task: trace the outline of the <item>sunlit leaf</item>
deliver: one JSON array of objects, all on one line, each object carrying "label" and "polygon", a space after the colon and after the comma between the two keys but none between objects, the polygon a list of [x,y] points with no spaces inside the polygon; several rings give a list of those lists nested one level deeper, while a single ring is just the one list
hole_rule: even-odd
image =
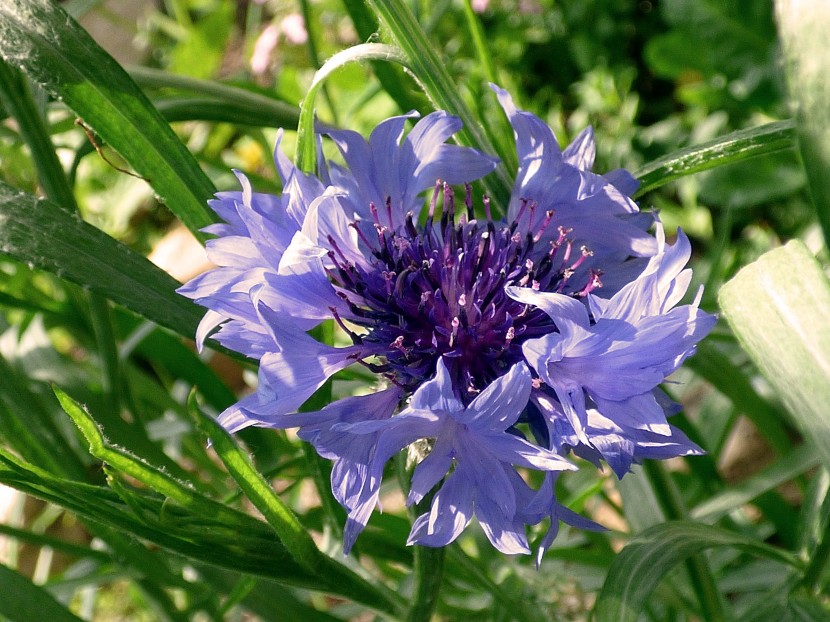
[{"label": "sunlit leaf", "polygon": [[802,242],[795,241],[769,252],[743,269],[720,290],[719,302],[730,325],[744,348],[779,395],[807,441],[814,444],[826,463],[830,463],[830,420],[827,416],[826,406],[830,401],[830,323],[830,283],[819,265]]},{"label": "sunlit leaf", "polygon": [[0,55],[11,65],[18,67],[67,105],[108,144],[120,153],[137,174],[144,177],[167,206],[200,238],[205,238],[198,230],[213,221],[214,217],[205,204],[215,191],[213,185],[175,134],[120,65],[108,54],[56,3],[45,0],[3,0],[0,4]]}]

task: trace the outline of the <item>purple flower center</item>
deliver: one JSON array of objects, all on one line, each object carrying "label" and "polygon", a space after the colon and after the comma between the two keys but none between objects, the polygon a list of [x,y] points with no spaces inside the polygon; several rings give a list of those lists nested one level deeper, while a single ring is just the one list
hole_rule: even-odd
[{"label": "purple flower center", "polygon": [[[507,225],[490,221],[488,198],[483,199],[488,216],[486,223],[474,219],[470,186],[466,193],[466,210],[456,224],[453,191],[443,184],[444,204],[439,226],[434,221],[435,207],[442,186],[437,183],[424,227],[417,227],[410,211],[403,226],[396,231],[380,224],[375,205],[370,206],[375,219],[371,230],[362,223],[351,223],[371,252],[370,269],[348,262],[332,239],[329,255],[334,267],[327,272],[353,313],[352,323],[367,329],[364,335],[352,332],[334,311],[335,318],[356,344],[363,345],[383,362],[365,364],[411,392],[434,373],[438,358],[443,356],[451,374],[458,399],[467,405],[478,393],[522,359],[522,342],[558,330],[550,317],[539,308],[513,300],[505,292],[506,286],[515,285],[546,291],[563,291],[573,273],[590,253],[584,247],[575,261],[571,261],[571,245],[562,227],[557,239],[539,243],[554,214],[549,211],[538,231],[521,233],[522,218],[534,223],[535,203],[526,199],[517,218]],[[598,273],[591,271],[587,285],[573,295],[584,295],[599,284]]]}]

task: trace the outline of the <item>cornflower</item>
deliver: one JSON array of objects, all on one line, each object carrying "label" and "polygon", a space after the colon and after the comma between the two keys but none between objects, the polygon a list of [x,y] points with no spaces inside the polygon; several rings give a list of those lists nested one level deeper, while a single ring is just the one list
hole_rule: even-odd
[{"label": "cornflower", "polygon": [[[561,471],[577,468],[563,457],[570,452],[599,464],[606,462],[620,478],[639,460],[700,453],[700,449],[666,421],[678,407],[658,388],[714,326],[715,318],[699,309],[699,295],[691,304],[679,305],[689,285],[689,240],[679,231],[675,245],[667,244],[661,224],[630,200],[638,183],[623,169],[602,175],[591,172],[596,147],[589,128],[562,152],[551,129],[535,116],[517,108],[506,91],[493,87],[514,131],[519,167],[504,221],[494,219],[486,196],[477,210],[470,183],[495,169],[498,159],[445,141],[461,128],[460,120],[440,110],[425,116],[404,136],[405,124],[415,113],[384,120],[366,140],[353,131],[328,131],[346,165],[323,161],[316,176],[301,172],[280,152],[278,135],[275,163],[284,187],[281,195],[256,193],[240,172],[241,192],[219,193],[210,205],[225,222],[205,229],[218,236],[207,243],[208,256],[218,266],[178,290],[208,309],[196,336],[200,348],[208,337],[259,362],[258,389],[221,414],[218,420],[231,432],[250,426],[293,428],[333,464],[331,482],[335,498],[348,512],[343,549],[348,553],[376,506],[385,464],[405,448],[419,448],[407,502],[419,503],[433,490],[431,505],[414,523],[408,542],[441,547],[456,539],[475,515],[492,545],[506,554],[530,553],[525,527],[550,519],[550,525],[537,550],[537,564],[557,533],[560,521],[588,530],[601,527],[558,503],[553,486]],[[383,386],[372,393],[340,399],[315,412],[296,412],[332,375],[354,363],[372,372]],[[351,344],[339,347],[319,342],[306,332],[331,319]],[[540,486],[532,489],[516,468],[542,471]],[[462,208],[453,186],[464,184]],[[432,187],[425,214],[422,193]]]}]

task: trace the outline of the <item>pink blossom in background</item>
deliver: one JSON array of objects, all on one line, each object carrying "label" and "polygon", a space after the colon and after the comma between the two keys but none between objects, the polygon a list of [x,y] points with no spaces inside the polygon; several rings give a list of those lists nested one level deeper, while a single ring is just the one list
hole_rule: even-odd
[{"label": "pink blossom in background", "polygon": [[251,58],[250,64],[252,72],[256,75],[260,75],[266,72],[269,66],[272,54],[277,44],[280,33],[278,26],[274,24],[270,24],[260,35],[255,44],[254,51]]},{"label": "pink blossom in background", "polygon": [[474,12],[478,13],[482,13],[486,11],[490,3],[490,0],[472,0],[471,5]]},{"label": "pink blossom in background", "polygon": [[283,18],[280,23],[280,29],[289,43],[300,45],[306,43],[308,39],[308,35],[303,18],[299,13],[292,13]]}]

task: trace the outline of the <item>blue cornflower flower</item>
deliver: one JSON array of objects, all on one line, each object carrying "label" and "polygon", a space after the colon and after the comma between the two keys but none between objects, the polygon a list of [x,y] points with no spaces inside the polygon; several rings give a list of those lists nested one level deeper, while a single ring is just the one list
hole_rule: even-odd
[{"label": "blue cornflower flower", "polygon": [[[557,503],[553,485],[560,471],[574,468],[561,456],[571,450],[593,462],[606,461],[620,477],[639,459],[692,454],[700,450],[666,422],[676,407],[658,388],[710,329],[715,319],[692,305],[677,306],[689,283],[689,242],[681,232],[675,245],[667,245],[658,222],[657,238],[646,232],[655,218],[640,213],[630,197],[637,184],[624,170],[602,176],[591,172],[594,147],[590,130],[561,152],[551,131],[540,119],[516,108],[507,93],[493,87],[514,129],[520,166],[504,222],[492,219],[488,199],[482,200],[486,219],[475,218],[471,188],[467,184],[462,213],[457,217],[452,185],[475,180],[496,168],[496,158],[444,142],[462,127],[459,120],[441,111],[425,116],[404,136],[409,114],[383,121],[367,140],[351,131],[329,131],[346,164],[323,162],[318,176],[301,173],[276,147],[275,160],[284,187],[280,197],[254,192],[240,173],[241,192],[220,193],[210,205],[226,223],[209,226],[208,256],[218,267],[179,289],[208,310],[196,336],[200,348],[207,337],[260,362],[258,390],[221,414],[218,420],[231,432],[251,425],[299,429],[299,435],[333,463],[332,490],[349,515],[343,543],[347,552],[376,507],[385,463],[411,443],[427,438],[430,448],[414,470],[408,502],[417,503],[443,480],[427,512],[415,521],[408,542],[440,547],[456,539],[475,514],[492,544],[505,553],[529,553],[524,527],[549,519],[552,523],[538,550],[537,562],[557,533],[560,520],[587,530],[600,527]],[[386,389],[333,402],[318,412],[295,412],[330,376],[355,362],[364,365],[385,382]],[[342,348],[320,343],[305,332],[330,318],[353,343]],[[534,491],[516,471],[516,466],[544,471],[542,485]],[[424,216],[422,192],[434,188]]]}]

